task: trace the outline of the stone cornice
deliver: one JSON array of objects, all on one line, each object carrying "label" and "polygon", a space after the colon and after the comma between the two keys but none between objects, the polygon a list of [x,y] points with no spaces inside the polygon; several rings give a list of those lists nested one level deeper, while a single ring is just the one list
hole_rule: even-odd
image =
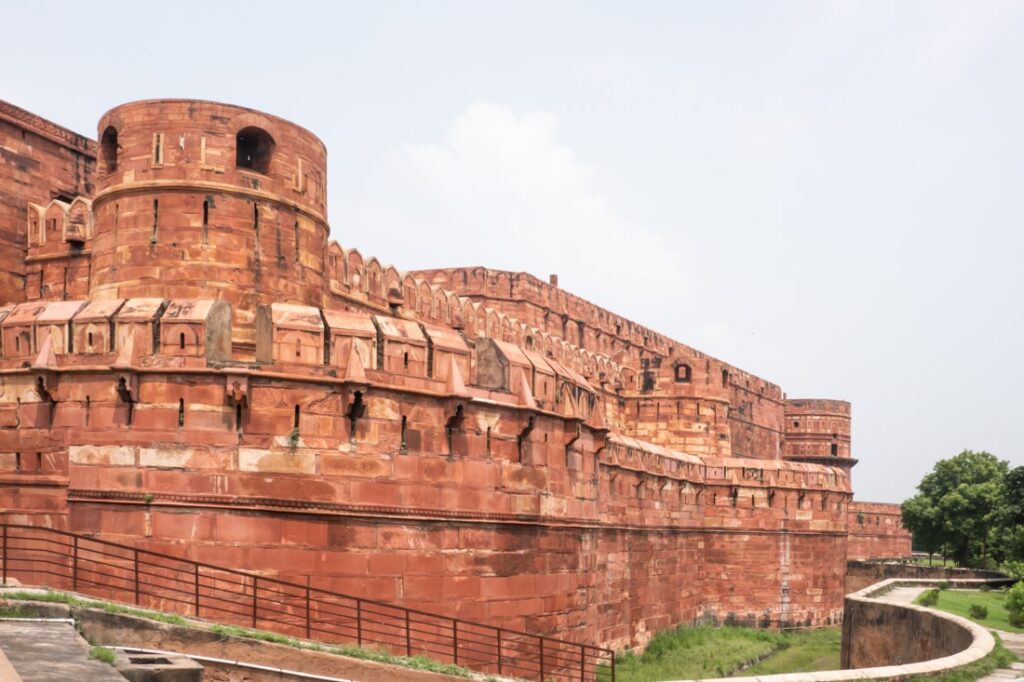
[{"label": "stone cornice", "polygon": [[0,100],[0,117],[20,127],[25,128],[34,133],[75,151],[96,158],[96,143],[90,139],[3,100]]},{"label": "stone cornice", "polygon": [[288,513],[356,517],[373,519],[398,518],[409,520],[435,521],[439,519],[462,523],[541,526],[545,527],[602,530],[634,531],[638,530],[677,533],[755,535],[797,535],[846,537],[846,530],[828,531],[819,530],[709,527],[697,526],[677,526],[662,524],[603,523],[580,519],[549,517],[538,515],[370,505],[360,505],[320,501],[186,494],[180,493],[147,493],[75,489],[68,489],[68,499],[71,503],[85,500],[115,504],[201,508],[223,508],[251,511],[272,511]]}]

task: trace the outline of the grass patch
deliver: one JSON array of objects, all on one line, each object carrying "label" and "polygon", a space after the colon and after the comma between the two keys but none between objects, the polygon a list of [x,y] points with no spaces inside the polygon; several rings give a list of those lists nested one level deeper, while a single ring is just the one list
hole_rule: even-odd
[{"label": "grass patch", "polygon": [[903,558],[899,559],[898,563],[909,565],[940,567],[957,567],[955,560],[944,558],[935,554],[930,564],[927,556],[915,556],[907,558]]},{"label": "grass patch", "polygon": [[911,678],[909,682],[922,682],[926,680],[937,682],[972,682],[988,675],[997,669],[1006,667],[1018,659],[1013,653],[1005,649],[998,635],[994,635],[995,641],[995,647],[992,652],[985,657],[973,663],[955,670],[937,675],[919,676]]},{"label": "grass patch", "polygon": [[191,624],[182,616],[140,609],[103,601],[83,599],[75,596],[59,592],[49,592],[9,591],[0,594],[5,599],[54,603],[62,603],[81,608],[94,608],[108,612],[129,615],[175,625],[187,626]]},{"label": "grass patch", "polygon": [[89,653],[89,657],[112,665],[114,662],[114,651],[106,647],[100,646],[91,646]]},{"label": "grass patch", "polygon": [[654,682],[658,680],[729,676],[742,672],[749,675],[788,672],[805,672],[839,668],[840,642],[840,628],[788,632],[730,627],[697,626],[676,628],[658,633],[651,641],[642,654],[627,653],[617,659],[616,678],[628,682]]},{"label": "grass patch", "polygon": [[[1024,628],[1016,627],[1010,624],[1009,617],[1005,604],[1006,591],[996,590],[985,592],[978,590],[946,590],[938,593],[938,601],[932,608],[955,614],[971,620],[989,628],[1019,633],[1024,633]],[[969,615],[972,604],[987,608],[987,616],[983,618],[976,618]],[[920,603],[922,594],[914,603]]]},{"label": "grass patch", "polygon": [[757,675],[834,670],[840,669],[841,635],[841,628],[820,628],[822,629],[784,633],[786,645],[763,661],[743,671],[743,675]]}]

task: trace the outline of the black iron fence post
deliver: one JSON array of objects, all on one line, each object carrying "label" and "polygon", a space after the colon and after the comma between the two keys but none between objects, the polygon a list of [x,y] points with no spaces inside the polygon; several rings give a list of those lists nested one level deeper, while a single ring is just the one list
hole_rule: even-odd
[{"label": "black iron fence post", "polygon": [[502,642],[501,629],[497,629],[496,632],[497,654],[497,671],[500,676],[502,673]]},{"label": "black iron fence post", "polygon": [[356,617],[357,639],[357,645],[362,647],[362,603],[360,599],[356,599]]},{"label": "black iron fence post", "polygon": [[72,591],[77,593],[78,585],[78,571],[79,537],[76,535],[73,540],[72,569]]},{"label": "black iron fence post", "polygon": [[140,602],[139,570],[139,553],[137,548],[134,551],[133,567],[134,579],[134,595],[135,603],[137,606]]},{"label": "black iron fence post", "polygon": [[539,679],[544,682],[545,676],[544,651],[544,640],[542,636],[539,640],[539,665],[540,675]]},{"label": "black iron fence post", "polygon": [[258,576],[253,575],[253,588],[252,611],[252,626],[255,630],[257,622],[257,602],[258,580]]},{"label": "black iron fence post", "polygon": [[195,562],[194,567],[194,615],[199,618],[200,610],[200,593],[199,570],[199,564]]},{"label": "black iron fence post", "polygon": [[453,619],[452,623],[453,625],[453,656],[455,665],[458,665],[459,658],[458,653],[458,621]]},{"label": "black iron fence post", "polygon": [[307,585],[305,590],[306,624],[306,638],[311,640],[311,591],[309,586]]},{"label": "black iron fence post", "polygon": [[2,580],[4,585],[7,585],[8,567],[8,527],[5,523],[3,526],[2,541],[2,549],[3,553],[2,562]]},{"label": "black iron fence post", "polygon": [[405,620],[406,642],[407,656],[410,657],[412,656],[411,645],[411,634],[410,613],[408,609],[405,612]]}]

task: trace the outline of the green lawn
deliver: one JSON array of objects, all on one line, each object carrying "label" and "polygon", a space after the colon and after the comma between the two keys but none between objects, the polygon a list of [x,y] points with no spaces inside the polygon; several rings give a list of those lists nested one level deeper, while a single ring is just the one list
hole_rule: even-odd
[{"label": "green lawn", "polygon": [[641,655],[626,654],[617,661],[617,680],[628,682],[656,682],[661,680],[723,677],[741,673],[747,675],[839,669],[841,629],[835,628],[787,632],[741,628],[700,626],[679,628],[658,633]]},{"label": "green lawn", "polygon": [[823,628],[788,635],[790,645],[778,651],[760,663],[744,671],[743,675],[758,675],[829,670],[836,670],[840,669],[841,628]]},{"label": "green lawn", "polygon": [[945,567],[956,567],[956,562],[952,559],[945,558],[939,555],[934,555],[930,564],[928,557],[915,556],[900,560],[905,563],[922,566]]},{"label": "green lawn", "polygon": [[[1020,628],[1010,625],[1007,612],[1003,603],[1005,598],[1005,591],[994,590],[989,592],[983,592],[975,590],[940,590],[938,602],[933,608],[955,614],[972,620],[986,627],[1019,633],[1024,632],[1024,628]],[[968,610],[972,604],[978,604],[988,608],[988,617],[981,620],[969,617]]]}]

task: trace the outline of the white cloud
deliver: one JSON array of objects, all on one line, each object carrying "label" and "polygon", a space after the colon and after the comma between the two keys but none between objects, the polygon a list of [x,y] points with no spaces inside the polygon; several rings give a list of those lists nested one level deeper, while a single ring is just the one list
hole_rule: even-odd
[{"label": "white cloud", "polygon": [[558,139],[558,121],[554,114],[543,112],[516,113],[495,103],[477,102],[458,115],[440,142],[404,144],[387,158],[391,205],[409,205],[408,222],[417,230],[393,223],[404,219],[392,210],[374,211],[364,218],[380,227],[382,219],[413,240],[402,245],[403,261],[396,264],[407,268],[476,265],[530,272],[542,278],[557,272],[564,287],[614,311],[623,304],[639,315],[642,309],[635,304],[643,292],[658,290],[677,300],[687,295],[689,276],[683,260],[661,237],[618,216],[607,192],[602,188],[600,167],[583,161],[572,149]]}]

